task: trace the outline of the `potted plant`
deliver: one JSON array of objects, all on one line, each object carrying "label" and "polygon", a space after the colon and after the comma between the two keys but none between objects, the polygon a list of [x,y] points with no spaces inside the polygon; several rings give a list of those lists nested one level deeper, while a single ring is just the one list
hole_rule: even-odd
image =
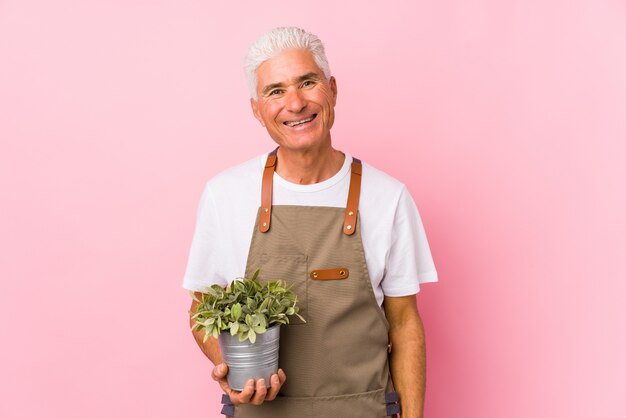
[{"label": "potted plant", "polygon": [[236,390],[243,390],[244,383],[250,378],[264,378],[269,388],[271,375],[277,372],[280,329],[280,325],[289,323],[289,318],[294,315],[305,321],[298,313],[297,296],[283,280],[273,280],[261,284],[258,280],[259,270],[250,278],[236,279],[224,289],[218,285],[207,287],[199,299],[191,292],[192,296],[198,303],[194,312],[189,312],[194,322],[191,330],[204,331],[204,342],[210,337],[218,338],[223,358],[229,368],[228,379],[230,387]]}]

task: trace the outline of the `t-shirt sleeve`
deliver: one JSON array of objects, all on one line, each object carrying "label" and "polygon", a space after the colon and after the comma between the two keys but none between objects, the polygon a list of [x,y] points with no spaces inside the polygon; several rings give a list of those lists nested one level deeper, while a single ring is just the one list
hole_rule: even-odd
[{"label": "t-shirt sleeve", "polygon": [[422,221],[414,201],[407,189],[403,187],[399,198],[393,223],[391,245],[387,258],[385,275],[381,285],[385,295],[395,297],[411,295],[419,292],[421,283],[436,282],[438,278]]},{"label": "t-shirt sleeve", "polygon": [[226,286],[218,272],[218,264],[222,257],[220,253],[220,248],[215,238],[219,236],[219,222],[217,208],[208,182],[204,190],[198,207],[196,225],[183,282],[183,288],[193,291],[203,291],[205,287],[215,284]]}]

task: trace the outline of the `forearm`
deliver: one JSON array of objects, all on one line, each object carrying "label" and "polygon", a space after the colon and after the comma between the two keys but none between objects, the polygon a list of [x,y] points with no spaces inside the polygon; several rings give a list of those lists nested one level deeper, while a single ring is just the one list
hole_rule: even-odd
[{"label": "forearm", "polygon": [[402,409],[401,418],[423,418],[426,377],[426,360],[424,332],[422,322],[418,315],[412,316],[390,328],[390,340],[392,344],[392,350],[390,356],[390,364],[393,382],[399,398]]},{"label": "forearm", "polygon": [[[220,349],[219,344],[217,340],[211,336],[207,338],[206,342],[203,342],[204,336],[204,331],[200,331],[200,332],[193,330],[192,333],[195,340],[198,345],[204,354],[212,361],[215,366],[223,362]],[[193,301],[190,311],[195,313],[195,309],[197,302]],[[194,320],[190,318],[190,328],[194,325]]]}]

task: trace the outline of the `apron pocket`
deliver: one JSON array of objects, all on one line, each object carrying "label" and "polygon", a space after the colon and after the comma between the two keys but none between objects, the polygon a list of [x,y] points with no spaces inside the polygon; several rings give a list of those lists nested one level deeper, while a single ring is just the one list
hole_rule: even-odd
[{"label": "apron pocket", "polygon": [[[259,279],[260,283],[280,279],[285,281],[290,286],[292,291],[297,295],[298,300],[299,314],[307,321],[308,280],[307,279],[307,256],[299,254],[278,255],[268,254],[261,254],[261,261]],[[296,325],[304,323],[296,316],[291,316],[289,325]]]}]

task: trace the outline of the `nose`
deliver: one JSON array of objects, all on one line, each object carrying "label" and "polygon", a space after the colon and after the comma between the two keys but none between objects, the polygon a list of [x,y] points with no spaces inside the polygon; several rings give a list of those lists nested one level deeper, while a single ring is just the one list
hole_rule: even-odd
[{"label": "nose", "polygon": [[293,113],[298,113],[302,111],[306,106],[306,101],[301,92],[300,89],[293,89],[295,90],[288,91],[286,95],[286,109]]}]

